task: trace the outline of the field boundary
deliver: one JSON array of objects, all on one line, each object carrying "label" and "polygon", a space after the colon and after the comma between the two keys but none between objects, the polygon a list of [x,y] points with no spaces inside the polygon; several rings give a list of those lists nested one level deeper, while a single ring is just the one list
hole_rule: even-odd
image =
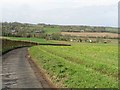
[{"label": "field boundary", "polygon": [[[2,53],[0,52],[2,55],[12,50],[19,48],[25,47],[29,47],[37,45],[45,45],[58,46],[72,46],[69,44],[54,44],[50,43],[52,44],[48,43],[41,43],[28,41],[14,40],[6,39],[2,39]],[[3,52],[4,44],[8,44],[10,45],[9,46],[8,50],[4,51]],[[13,47],[9,43],[18,43],[22,45],[17,45]],[[11,47],[12,48],[9,48]],[[8,42],[8,43],[7,43],[7,42]]]}]

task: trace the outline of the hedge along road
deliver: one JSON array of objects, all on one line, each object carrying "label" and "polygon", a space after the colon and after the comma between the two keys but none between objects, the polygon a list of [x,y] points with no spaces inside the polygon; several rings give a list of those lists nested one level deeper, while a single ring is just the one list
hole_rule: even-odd
[{"label": "hedge along road", "polygon": [[[51,84],[48,84],[46,80],[45,81],[43,77],[42,79],[42,75],[38,77],[36,74],[37,73],[33,68],[28,59],[26,56],[27,56],[27,49],[29,48],[25,47],[23,48],[21,48],[13,50],[3,55],[2,60],[3,58],[2,69],[2,88],[51,88],[50,85]],[[37,78],[41,78],[41,82],[39,79]]]}]

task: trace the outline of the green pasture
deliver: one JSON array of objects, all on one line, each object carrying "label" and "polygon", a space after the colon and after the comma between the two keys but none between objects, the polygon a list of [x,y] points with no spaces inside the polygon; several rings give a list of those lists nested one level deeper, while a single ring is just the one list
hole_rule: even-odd
[{"label": "green pasture", "polygon": [[42,29],[46,32],[44,33],[50,34],[55,33],[59,33],[61,31],[60,27],[56,26],[54,27],[45,27]]},{"label": "green pasture", "polygon": [[118,88],[118,46],[113,44],[96,44],[82,43],[80,44],[72,44],[72,46],[35,46],[30,48],[29,52],[33,59],[34,60],[46,71],[53,82],[54,83],[59,87],[79,88]]}]

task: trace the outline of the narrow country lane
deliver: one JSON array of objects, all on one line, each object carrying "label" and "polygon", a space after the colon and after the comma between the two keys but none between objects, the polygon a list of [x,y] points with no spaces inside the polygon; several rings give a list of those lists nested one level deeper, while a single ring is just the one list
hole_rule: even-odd
[{"label": "narrow country lane", "polygon": [[47,84],[46,87],[43,87],[41,82],[39,81],[37,76],[36,76],[34,71],[29,62],[27,59],[27,49],[28,49],[26,46],[25,48],[21,48],[13,50],[9,52],[4,55],[3,54],[2,61],[3,59],[2,66],[2,88],[49,88],[49,87]]}]

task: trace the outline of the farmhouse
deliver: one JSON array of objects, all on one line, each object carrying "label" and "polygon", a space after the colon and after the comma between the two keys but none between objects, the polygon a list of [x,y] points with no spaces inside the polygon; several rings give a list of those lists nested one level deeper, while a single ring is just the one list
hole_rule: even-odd
[{"label": "farmhouse", "polygon": [[11,30],[12,33],[16,32],[16,30]]},{"label": "farmhouse", "polygon": [[17,33],[17,31],[15,30],[11,30],[11,34],[14,35],[18,34]]},{"label": "farmhouse", "polygon": [[86,30],[80,30],[80,32],[84,32]]}]

